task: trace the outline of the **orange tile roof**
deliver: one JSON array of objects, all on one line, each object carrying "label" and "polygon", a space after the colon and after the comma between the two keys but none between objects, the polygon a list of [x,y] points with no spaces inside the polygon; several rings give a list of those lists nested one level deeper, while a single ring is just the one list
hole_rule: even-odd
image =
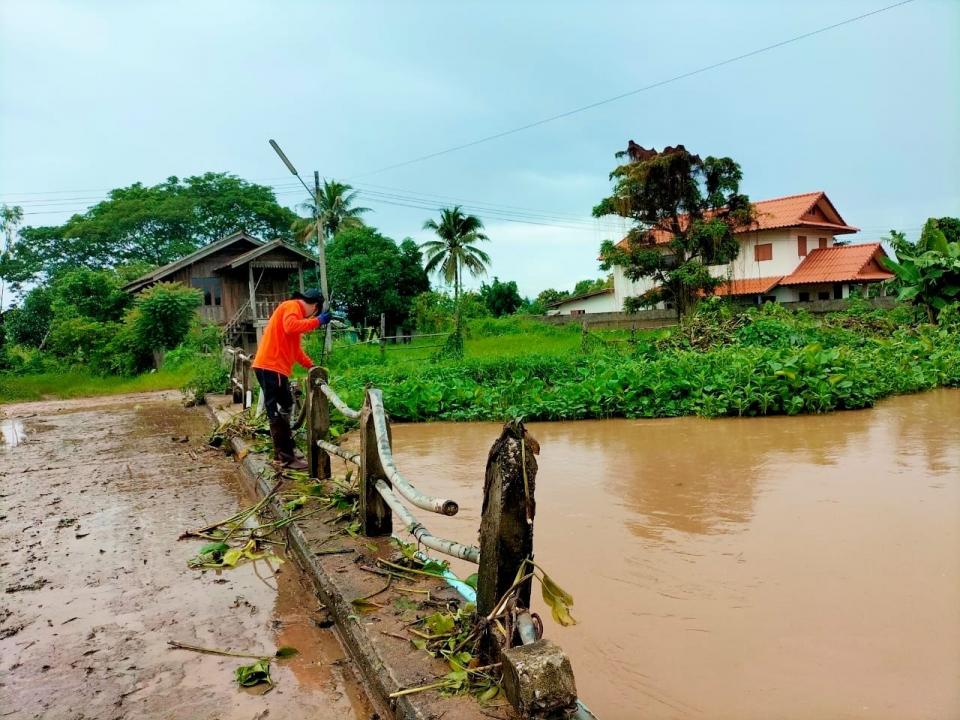
[{"label": "orange tile roof", "polygon": [[719,296],[761,295],[768,292],[777,285],[781,280],[783,276],[773,276],[749,279],[739,279],[729,280],[718,286],[714,289],[714,295]]},{"label": "orange tile roof", "polygon": [[781,280],[781,285],[795,285],[817,283],[850,282],[854,281],[867,282],[891,279],[895,276],[883,268],[880,261],[886,254],[879,243],[864,244],[813,249],[798,267],[792,273]]},{"label": "orange tile roof", "polygon": [[[798,227],[808,227],[825,231],[833,235],[859,232],[858,228],[847,225],[823,191],[812,192],[753,202],[756,218],[755,223],[736,232],[743,233],[764,230]],[[651,232],[657,244],[664,244],[670,241],[672,234],[668,229],[654,228]],[[687,216],[680,216],[681,226],[687,223]],[[625,237],[618,245],[625,248],[627,244]],[[816,216],[811,212],[818,212]],[[825,208],[829,217],[824,212]]]}]

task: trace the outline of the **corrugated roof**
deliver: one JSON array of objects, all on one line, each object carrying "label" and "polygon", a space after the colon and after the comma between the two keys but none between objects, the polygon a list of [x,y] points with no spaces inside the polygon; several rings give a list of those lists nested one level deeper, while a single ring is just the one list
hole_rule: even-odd
[{"label": "corrugated roof", "polygon": [[[758,201],[753,203],[756,219],[754,224],[738,230],[737,234],[749,232],[796,227],[807,227],[824,231],[834,235],[858,232],[858,228],[847,225],[823,191],[806,193]],[[663,244],[670,241],[672,234],[668,229],[652,229],[656,244]],[[685,226],[688,216],[680,216],[681,226]],[[626,238],[620,241],[619,246],[626,247]]]},{"label": "corrugated roof", "polygon": [[614,288],[603,288],[598,290],[588,292],[573,296],[563,298],[546,305],[546,307],[555,307],[572,301],[576,301],[603,294],[614,293]]},{"label": "corrugated roof", "polygon": [[238,268],[262,255],[277,249],[283,249],[312,262],[316,262],[315,258],[301,248],[289,244],[278,238],[265,244],[255,248],[242,255],[227,261],[218,267],[218,270],[228,266],[234,268]]},{"label": "corrugated roof", "polygon": [[865,244],[813,249],[792,273],[781,280],[780,285],[790,285],[860,281],[861,282],[880,281],[894,278],[893,274],[884,269],[880,262],[886,255],[879,242]]},{"label": "corrugated roof", "polygon": [[714,291],[714,295],[721,296],[761,295],[765,294],[778,285],[783,276],[771,276],[758,278],[729,280],[716,287]]},{"label": "corrugated roof", "polygon": [[200,260],[209,255],[242,240],[258,247],[264,242],[242,231],[238,231],[200,248],[184,257],[149,272],[124,286],[124,290],[128,292],[135,292],[152,283],[156,282],[178,270]]}]

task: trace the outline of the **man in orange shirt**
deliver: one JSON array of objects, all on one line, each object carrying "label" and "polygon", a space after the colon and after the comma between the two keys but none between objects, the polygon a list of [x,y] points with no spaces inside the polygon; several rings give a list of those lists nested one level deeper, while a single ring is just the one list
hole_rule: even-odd
[{"label": "man in orange shirt", "polygon": [[313,366],[313,361],[301,348],[300,340],[303,333],[315,330],[330,322],[330,313],[326,311],[320,312],[322,297],[319,291],[312,289],[301,293],[295,292],[292,299],[281,303],[273,313],[266,327],[253,363],[253,367],[264,396],[274,447],[274,459],[282,463],[284,467],[300,470],[307,468],[307,463],[296,455],[290,422],[293,402],[289,379],[295,362],[308,369]]}]

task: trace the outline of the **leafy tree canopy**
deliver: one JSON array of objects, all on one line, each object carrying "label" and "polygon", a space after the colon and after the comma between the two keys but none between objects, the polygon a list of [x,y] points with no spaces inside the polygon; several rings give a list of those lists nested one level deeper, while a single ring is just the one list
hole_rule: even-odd
[{"label": "leafy tree canopy", "polygon": [[502,282],[495,276],[491,284],[483,283],[479,291],[480,296],[492,316],[499,317],[515,313],[523,305],[523,300],[520,295],[515,281]]},{"label": "leafy tree canopy", "polygon": [[152,187],[138,183],[111,191],[108,198],[82,214],[74,215],[61,226],[25,227],[20,230],[20,240],[0,265],[0,275],[15,283],[32,281],[70,267],[108,268],[131,263],[166,264],[206,244],[238,230],[244,230],[255,236],[289,239],[295,213],[278,204],[271,188],[247,182],[230,174],[210,172],[181,180],[174,176]]},{"label": "leafy tree canopy", "polygon": [[574,296],[605,289],[612,287],[613,279],[611,274],[610,276],[593,280],[588,279],[577,282],[572,293]]},{"label": "leafy tree canopy", "polygon": [[616,155],[628,160],[614,169],[609,177],[615,182],[612,195],[602,200],[593,210],[594,216],[618,215],[634,221],[635,225],[627,235],[627,248],[618,247],[608,239],[601,247],[602,266],[605,271],[619,265],[630,280],[650,278],[655,288],[631,304],[650,305],[663,301],[674,302],[679,316],[688,314],[701,294],[710,292],[721,281],[710,274],[706,266],[730,263],[737,255],[740,247],[733,233],[737,228],[749,226],[753,220],[753,210],[748,198],[738,190],[742,174],[739,165],[728,157],[702,159],[680,145],[659,151],[643,148],[630,140],[627,150]]},{"label": "leafy tree canopy", "polygon": [[399,246],[390,238],[367,226],[356,226],[342,229],[334,238],[327,249],[328,275],[334,304],[344,310],[352,322],[357,324],[378,323],[380,314],[386,314],[387,324],[392,327],[407,320],[413,297],[429,290],[429,280],[422,266],[422,256],[415,242],[409,238],[402,241]]}]

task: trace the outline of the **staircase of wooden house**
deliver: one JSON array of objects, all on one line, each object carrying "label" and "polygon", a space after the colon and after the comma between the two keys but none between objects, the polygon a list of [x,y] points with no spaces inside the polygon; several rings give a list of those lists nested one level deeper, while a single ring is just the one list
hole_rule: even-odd
[{"label": "staircase of wooden house", "polygon": [[241,306],[230,320],[225,325],[223,331],[224,343],[229,347],[239,346],[246,347],[244,335],[250,334],[245,330],[244,326],[249,320],[249,314],[250,304],[248,300]]}]

